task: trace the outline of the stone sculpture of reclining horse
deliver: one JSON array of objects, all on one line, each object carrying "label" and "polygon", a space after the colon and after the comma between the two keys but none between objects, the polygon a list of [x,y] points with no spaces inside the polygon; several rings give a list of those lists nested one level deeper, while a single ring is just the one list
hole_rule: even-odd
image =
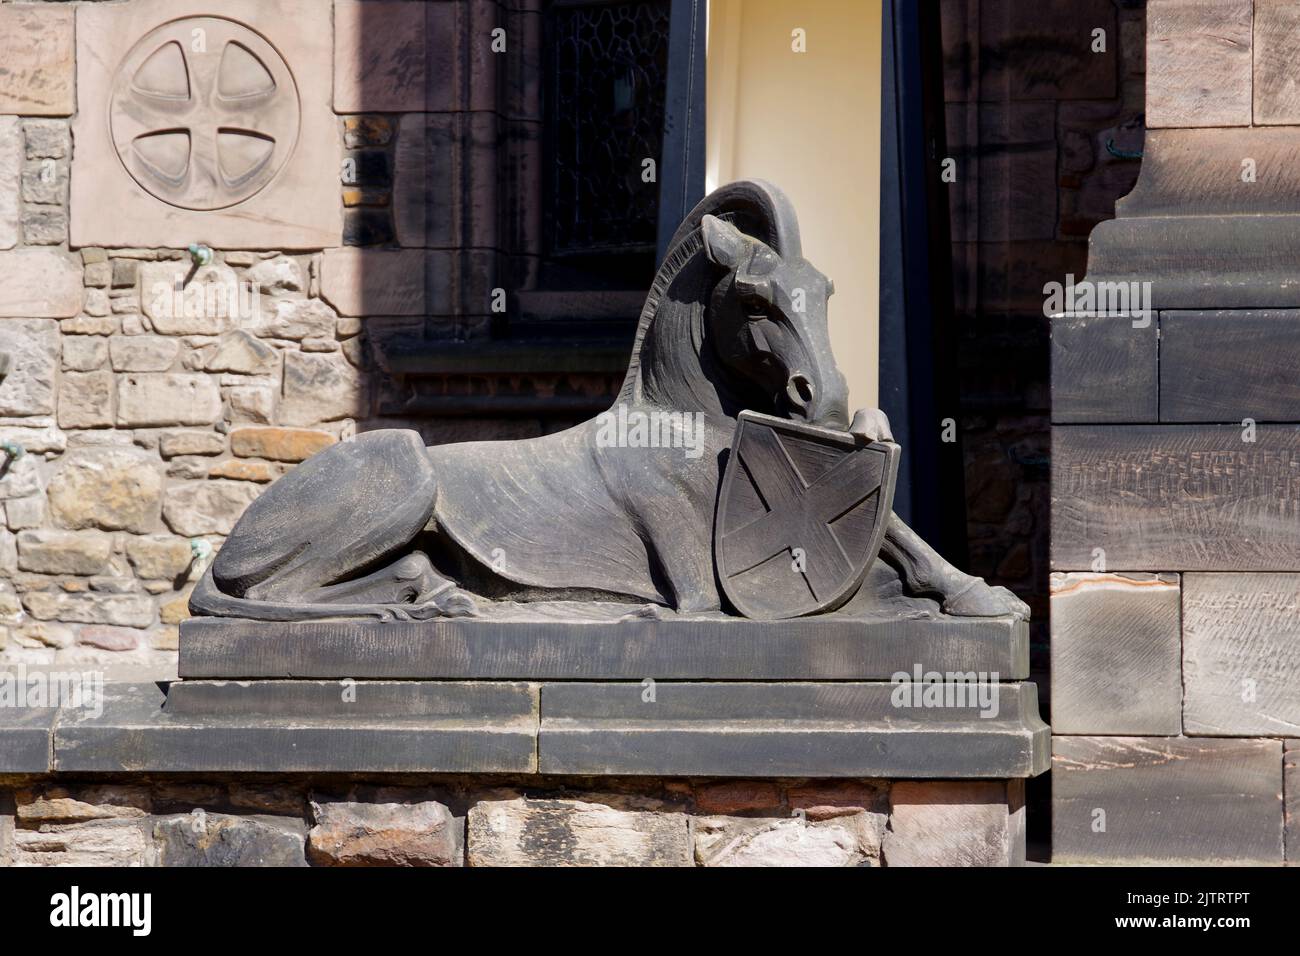
[{"label": "stone sculpture of reclining horse", "polygon": [[[739,413],[746,409],[853,433],[865,440],[892,440],[883,413],[865,410],[848,419],[846,383],[831,354],[826,315],[833,284],[802,257],[795,211],[780,190],[761,182],[739,182],[717,189],[694,209],[676,232],[644,304],[625,381],[615,403],[629,414],[691,413],[700,447],[687,456],[680,447],[621,447],[598,441],[598,418],[538,439],[425,446],[414,430],[369,432],[321,452],[272,485],[243,515],[194,592],[190,607],[199,614],[282,621],[334,617],[414,618],[474,614],[481,598],[617,600],[688,612],[723,611],[712,546],[720,479]],[[954,569],[891,513],[881,553],[899,572],[908,593],[937,597],[946,613],[969,616],[1028,615],[1015,595]]]}]

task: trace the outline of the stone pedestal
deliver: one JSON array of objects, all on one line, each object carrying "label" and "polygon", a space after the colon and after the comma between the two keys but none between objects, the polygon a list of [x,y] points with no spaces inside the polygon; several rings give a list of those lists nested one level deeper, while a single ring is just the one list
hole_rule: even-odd
[{"label": "stone pedestal", "polygon": [[[1036,687],[1027,681],[1026,624],[1011,619],[959,620],[937,615],[906,620],[833,615],[771,624],[724,618],[552,620],[457,619],[415,623],[336,621],[279,624],[196,618],[181,627],[182,680],[169,684],[110,684],[101,712],[79,707],[2,731],[22,745],[8,749],[0,772],[33,775],[62,787],[86,774],[180,774],[232,783],[246,773],[277,774],[312,803],[310,812],[273,821],[207,817],[205,825],[231,828],[275,859],[288,841],[291,856],[324,865],[430,861],[492,865],[696,865],[1012,864],[1024,861],[1023,780],[1047,769],[1049,730],[1038,717]],[[150,862],[216,862],[174,835],[171,818],[154,810],[124,826],[134,834],[123,852]],[[440,786],[436,797],[390,799],[376,790],[341,807],[312,795],[305,776]],[[41,828],[25,776],[18,791],[17,855],[35,854]],[[394,837],[425,819],[451,820],[448,841]],[[369,827],[386,834],[382,850],[356,848],[355,832]],[[153,809],[161,784],[136,784],[132,788]],[[565,838],[539,843],[525,837],[543,824]],[[300,833],[313,822],[304,850]],[[93,814],[84,826],[103,828]]]}]

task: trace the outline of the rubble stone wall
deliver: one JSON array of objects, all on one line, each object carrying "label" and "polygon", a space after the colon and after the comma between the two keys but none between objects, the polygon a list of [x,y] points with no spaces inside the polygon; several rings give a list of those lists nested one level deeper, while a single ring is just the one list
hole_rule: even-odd
[{"label": "rubble stone wall", "polygon": [[1022,784],[990,781],[890,782],[869,780],[556,780],[457,777],[373,780],[332,777],[244,777],[215,779],[133,777],[77,782],[44,778],[0,778],[0,866],[92,865],[137,866],[904,866],[927,865],[1004,866],[1024,857]]}]

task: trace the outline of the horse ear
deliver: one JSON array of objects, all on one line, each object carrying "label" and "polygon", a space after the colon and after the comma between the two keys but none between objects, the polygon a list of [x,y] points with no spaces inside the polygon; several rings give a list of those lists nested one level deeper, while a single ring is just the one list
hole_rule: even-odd
[{"label": "horse ear", "polygon": [[714,216],[706,214],[702,217],[701,228],[706,255],[712,263],[724,269],[733,270],[738,268],[745,238],[734,226]]}]

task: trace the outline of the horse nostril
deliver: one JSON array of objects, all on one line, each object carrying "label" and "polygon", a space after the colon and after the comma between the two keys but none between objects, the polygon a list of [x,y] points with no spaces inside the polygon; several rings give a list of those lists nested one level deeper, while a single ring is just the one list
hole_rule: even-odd
[{"label": "horse nostril", "polygon": [[789,377],[786,392],[789,399],[793,406],[806,413],[812,406],[814,398],[814,387],[808,378],[802,374],[797,373]]}]

